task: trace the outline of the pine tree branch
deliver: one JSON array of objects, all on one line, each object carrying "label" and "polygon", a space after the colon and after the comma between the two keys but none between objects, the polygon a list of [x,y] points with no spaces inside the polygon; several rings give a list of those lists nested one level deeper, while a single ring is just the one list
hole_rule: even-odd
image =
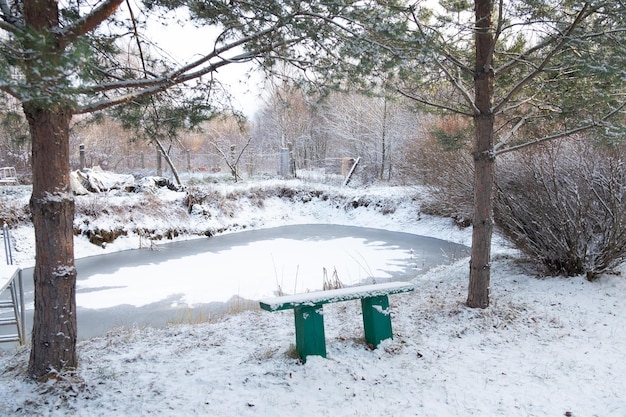
[{"label": "pine tree branch", "polygon": [[14,25],[3,20],[0,20],[0,29],[2,29],[10,33],[18,33],[19,31],[19,29]]},{"label": "pine tree branch", "polygon": [[[474,99],[468,90],[463,85],[459,79],[455,78],[439,59],[433,54],[432,58],[437,66],[442,70],[454,88],[458,90],[465,99],[467,103],[472,109],[475,114],[481,113],[476,106]],[[467,73],[473,76],[474,72],[473,70],[465,65],[445,49],[447,48],[442,47],[440,53],[447,59],[458,68]],[[423,38],[427,38],[427,36],[423,26],[415,14],[415,8],[410,8],[413,20]],[[442,109],[451,109],[447,106],[443,105],[435,105],[429,101],[421,99],[423,100],[416,100],[422,103]],[[441,34],[437,31],[434,32],[441,38]],[[412,98],[406,95],[405,95],[407,98]],[[457,110],[455,113],[459,113]],[[401,91],[400,93],[404,95]]]},{"label": "pine tree branch", "polygon": [[62,45],[67,45],[75,41],[79,37],[88,33],[97,27],[101,23],[111,16],[119,7],[124,0],[106,0],[88,14],[82,17],[70,25],[62,29],[58,33]]},{"label": "pine tree branch", "polygon": [[547,53],[539,65],[510,90],[508,94],[501,100],[499,104],[494,107],[493,113],[496,113],[516,95],[519,91],[540,74],[556,54],[562,49],[574,30],[586,16],[587,9],[589,8],[589,4],[585,2],[585,4],[567,30],[560,38],[559,40],[552,50]]},{"label": "pine tree branch", "polygon": [[23,28],[23,23],[12,13],[8,4],[6,0],[0,0],[0,10],[2,13],[2,19],[0,19],[0,28],[12,33],[19,33]]},{"label": "pine tree branch", "polygon": [[447,111],[464,116],[472,117],[475,115],[472,113],[465,112],[443,104],[428,100],[423,98],[406,92],[397,87],[396,86],[396,91],[401,95],[405,97],[425,105],[434,108]]},{"label": "pine tree branch", "polygon": [[495,155],[498,155],[518,150],[533,145],[568,136],[588,130],[600,126],[610,118],[621,111],[626,107],[626,103],[622,103],[622,104],[602,117],[598,121],[594,121],[579,127],[565,131],[556,133],[536,140],[507,148],[495,152]]},{"label": "pine tree branch", "polygon": [[[410,7],[409,10],[411,14],[412,21],[418,29],[420,34],[424,39],[428,38],[426,31],[423,27],[428,27],[428,30],[435,33],[440,40],[444,38],[441,33],[437,30],[422,23],[420,23],[419,19],[415,13],[415,7]],[[472,68],[466,65],[458,59],[444,47],[442,46],[441,50],[439,51],[445,58],[451,62],[465,73],[473,76],[474,72]],[[443,41],[440,42],[443,44]]]},{"label": "pine tree branch", "polygon": [[[182,83],[217,70],[218,68],[230,63],[246,62],[260,55],[280,46],[286,46],[292,42],[297,42],[299,39],[278,43],[270,44],[265,47],[251,52],[247,52],[228,58],[222,58],[223,54],[269,34],[278,29],[277,27],[272,27],[240,39],[236,41],[215,49],[211,52],[175,70],[161,76],[156,76],[152,78],[124,79],[114,82],[104,83],[75,89],[73,92],[77,94],[91,94],[121,89],[144,88],[150,88],[167,83],[171,85]],[[203,70],[197,70],[216,57],[219,61],[206,66]]]},{"label": "pine tree branch", "polygon": [[[282,42],[275,44],[270,44],[263,48],[250,52],[243,53],[231,58],[224,58],[220,61],[201,68],[194,71],[181,74],[181,70],[175,71],[164,76],[152,79],[138,79],[113,83],[75,90],[74,93],[87,94],[92,94],[99,92],[129,89],[136,89],[137,91],[111,98],[107,98],[96,102],[80,106],[76,109],[75,114],[82,114],[94,112],[129,102],[133,100],[147,97],[162,92],[175,85],[178,85],[201,77],[205,75],[217,72],[220,68],[230,64],[247,62],[263,54],[281,46],[287,46]],[[195,69],[190,64],[184,68]]]}]

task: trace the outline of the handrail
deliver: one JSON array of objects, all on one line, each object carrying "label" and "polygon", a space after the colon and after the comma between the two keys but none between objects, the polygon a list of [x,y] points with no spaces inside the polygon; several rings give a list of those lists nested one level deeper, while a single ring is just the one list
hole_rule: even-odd
[{"label": "handrail", "polygon": [[[10,286],[13,311],[15,318],[15,322],[17,326],[17,339],[21,345],[26,345],[25,314],[24,294],[22,272],[21,268],[17,266],[13,268],[0,267],[0,269],[6,269],[7,280],[6,285],[1,285],[0,293]],[[8,267],[13,265],[13,261],[12,248],[9,229],[6,221],[2,227],[4,247]]]}]

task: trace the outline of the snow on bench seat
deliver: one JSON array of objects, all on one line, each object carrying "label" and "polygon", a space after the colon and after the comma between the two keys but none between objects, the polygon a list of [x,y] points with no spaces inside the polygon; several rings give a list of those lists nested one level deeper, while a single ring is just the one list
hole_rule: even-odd
[{"label": "snow on bench seat", "polygon": [[389,308],[388,295],[413,291],[414,285],[404,282],[390,282],[381,284],[368,285],[324,291],[319,291],[294,295],[261,299],[260,304],[261,308],[270,312],[275,311],[293,309],[294,313],[296,334],[296,350],[302,360],[306,362],[306,357],[312,355],[326,356],[326,350],[323,317],[323,308],[324,304],[360,299],[362,310],[365,339],[368,345],[373,348],[377,347],[381,341],[392,338],[391,317]]},{"label": "snow on bench seat", "polygon": [[351,300],[367,298],[412,291],[414,288],[413,284],[405,282],[387,282],[389,283],[376,284],[336,289],[332,290],[320,291],[277,297],[261,299],[260,304],[261,308],[268,311],[274,311],[292,309],[303,306],[310,306],[326,304]]}]

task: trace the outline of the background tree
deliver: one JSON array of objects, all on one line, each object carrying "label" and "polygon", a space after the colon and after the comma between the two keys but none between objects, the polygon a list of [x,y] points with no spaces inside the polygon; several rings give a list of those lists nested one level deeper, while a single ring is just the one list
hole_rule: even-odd
[{"label": "background tree", "polygon": [[117,172],[143,172],[146,165],[146,154],[150,159],[153,155],[154,147],[124,129],[118,120],[104,116],[93,118],[89,116],[75,117],[70,132],[70,147],[71,153],[70,164],[74,170],[80,168],[79,151],[80,144],[85,146],[85,163],[87,169],[98,166],[105,170],[109,170]]},{"label": "background tree", "polygon": [[[303,168],[311,168],[312,161],[324,160],[325,147],[315,126],[315,96],[306,97],[306,91],[299,87],[293,80],[298,76],[293,68],[282,68],[279,73],[275,70],[271,78],[266,79],[266,96],[262,107],[256,118],[256,134],[272,138],[271,149],[277,153],[280,149],[290,148],[293,161],[293,170]],[[296,175],[294,170],[290,175]]]},{"label": "background tree", "polygon": [[214,119],[204,126],[205,135],[212,148],[212,151],[216,152],[221,160],[228,168],[235,182],[241,179],[240,168],[240,163],[252,141],[252,137],[248,135],[247,122],[236,115],[231,115]]},{"label": "background tree", "polygon": [[337,158],[346,157],[361,158],[360,168],[365,170],[370,182],[375,180],[388,181],[392,178],[392,172],[395,166],[402,166],[403,155],[399,152],[409,142],[416,139],[415,135],[420,117],[409,109],[401,100],[394,100],[381,94],[377,96],[354,93],[336,93],[330,95],[320,107],[323,120],[323,128],[331,142],[329,154]]},{"label": "background tree", "polygon": [[[188,102],[199,104],[212,100],[212,87],[218,70],[228,65],[253,61],[270,66],[283,59],[320,81],[322,75],[331,77],[344,69],[341,65],[369,65],[366,59],[348,62],[343,60],[341,49],[356,46],[369,36],[357,22],[381,20],[383,11],[358,3],[337,4],[333,1],[271,1],[267,2],[174,0],[145,2],[139,16],[120,0],[58,2],[54,0],[0,0],[0,90],[19,101],[29,126],[32,143],[33,190],[30,204],[35,228],[36,254],[34,273],[35,305],[31,352],[28,373],[32,378],[45,379],[63,370],[77,367],[76,344],[77,337],[75,292],[76,274],[73,246],[73,223],[74,201],[69,188],[69,145],[70,123],[74,115],[101,111],[118,105],[133,104],[177,86],[188,86]],[[167,54],[144,56],[140,70],[129,45],[135,44],[148,18],[169,22],[164,12],[173,9],[185,10],[194,22],[173,21],[177,25],[196,24],[215,28],[213,39],[203,39],[201,49],[193,59],[179,64],[167,59]]]},{"label": "background tree", "polygon": [[3,156],[0,162],[3,166],[13,166],[19,171],[25,171],[30,165],[30,138],[27,124],[18,102],[11,97],[0,93],[0,106],[2,106],[2,111],[0,111],[0,148]]},{"label": "background tree", "polygon": [[[441,1],[442,8],[432,10],[420,7],[418,3],[404,10],[424,40],[427,53],[407,57],[405,65],[397,70],[396,91],[426,107],[465,116],[473,120],[474,195],[472,249],[467,304],[471,307],[485,307],[489,305],[490,251],[493,228],[493,190],[496,156],[501,153],[594,128],[616,141],[623,133],[625,90],[624,80],[626,33],[624,2],[602,1],[574,1],[558,2],[539,0],[504,1],[476,0],[472,3],[465,1]],[[424,71],[415,75],[411,70],[419,65]]]}]

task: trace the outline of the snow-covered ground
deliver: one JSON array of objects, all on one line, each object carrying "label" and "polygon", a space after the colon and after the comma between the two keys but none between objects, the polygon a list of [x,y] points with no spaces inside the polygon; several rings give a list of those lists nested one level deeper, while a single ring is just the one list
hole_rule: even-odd
[{"label": "snow-covered ground", "polygon": [[[57,382],[34,384],[23,377],[28,359],[28,349],[0,353],[0,415],[49,416],[199,416],[485,416],[626,416],[626,350],[625,264],[618,275],[607,275],[592,283],[582,278],[541,278],[498,238],[494,241],[490,307],[481,311],[463,306],[467,293],[468,258],[434,269],[414,279],[416,291],[390,297],[395,338],[370,351],[364,342],[358,301],[325,306],[324,311],[328,358],[309,357],[305,365],[293,357],[294,329],[292,312],[245,311],[192,325],[179,324],[163,328],[115,328],[105,336],[79,342],[80,367],[76,374],[63,375]],[[260,202],[248,194],[252,188],[258,194],[258,185],[240,185],[242,198],[220,202],[220,213],[212,204],[198,204],[188,216],[186,208],[181,209],[182,193],[160,190],[150,199],[170,202],[168,211],[162,207],[148,209],[138,196],[115,193],[79,197],[78,206],[93,206],[95,212],[113,205],[127,208],[94,218],[79,213],[74,224],[103,229],[118,227],[150,229],[170,228],[166,219],[188,234],[200,235],[204,230],[231,231],[288,224],[327,223],[373,227],[419,234],[469,244],[470,231],[457,229],[451,221],[419,214],[419,203],[411,198],[420,190],[401,188],[346,189],[314,187],[296,182],[286,182],[280,187],[316,190],[311,198],[269,197]],[[85,237],[76,237],[76,252],[78,257],[147,245],[145,238],[131,233],[102,248],[90,244]],[[26,225],[15,229],[16,258],[23,267],[32,263],[32,230]],[[21,200],[12,195],[13,205]]]}]

